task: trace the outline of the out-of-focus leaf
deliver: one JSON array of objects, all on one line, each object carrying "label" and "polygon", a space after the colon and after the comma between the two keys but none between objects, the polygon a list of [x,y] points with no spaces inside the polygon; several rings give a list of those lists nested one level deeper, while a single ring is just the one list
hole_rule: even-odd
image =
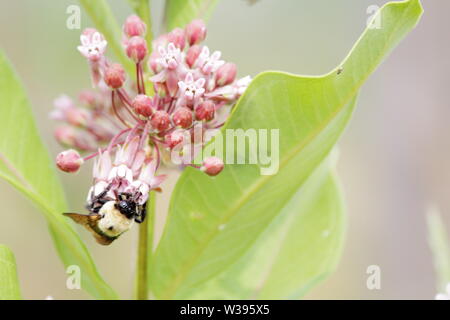
[{"label": "out-of-focus leaf", "polygon": [[108,43],[108,47],[110,47],[121,64],[128,70],[130,74],[134,74],[134,67],[132,62],[126,55],[121,43],[122,36],[120,27],[107,1],[103,0],[79,0],[81,4],[93,22],[97,30],[103,34]]},{"label": "out-of-focus leaf", "polygon": [[54,163],[50,158],[48,153],[40,138],[32,116],[28,101],[23,89],[10,64],[0,51],[0,118],[4,121],[0,127],[0,177],[6,180],[33,202],[39,208],[46,218],[57,250],[65,266],[72,265],[78,265],[82,271],[82,288],[97,298],[110,299],[118,297],[100,276],[88,251],[73,228],[62,214],[67,208],[62,186],[56,175]]},{"label": "out-of-focus leaf", "polygon": [[13,253],[9,248],[4,245],[0,244],[0,300],[20,300],[21,296],[19,282],[16,269],[16,264]]},{"label": "out-of-focus leaf", "polygon": [[177,27],[183,28],[190,22],[195,19],[201,19],[207,21],[211,14],[218,0],[166,0],[165,17],[164,19],[166,27],[169,31]]},{"label": "out-of-focus leaf", "polygon": [[433,207],[429,211],[427,215],[427,220],[429,236],[429,244],[432,250],[437,278],[437,290],[443,293],[447,284],[450,284],[450,253],[449,240],[439,210]]},{"label": "out-of-focus leaf", "polygon": [[[417,23],[422,13],[422,7],[418,0],[388,3],[380,12],[382,25],[381,29],[367,29],[342,64],[327,75],[318,77],[307,77],[278,72],[265,72],[257,76],[241,98],[222,133],[229,129],[279,129],[279,172],[274,175],[261,175],[262,165],[227,165],[221,174],[212,179],[196,169],[188,168],[178,182],[171,200],[167,224],[153,263],[151,275],[151,287],[156,297],[164,299],[173,298],[185,299],[194,298],[297,298],[335,267],[343,237],[343,216],[342,203],[333,178],[326,174],[322,180],[314,176],[344,130],[353,110],[357,93],[364,82],[386,56]],[[278,150],[268,147],[269,154]]]}]

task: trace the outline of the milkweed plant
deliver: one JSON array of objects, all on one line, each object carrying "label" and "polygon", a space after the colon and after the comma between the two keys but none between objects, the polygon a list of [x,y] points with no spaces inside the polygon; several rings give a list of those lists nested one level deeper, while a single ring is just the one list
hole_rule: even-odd
[{"label": "milkweed plant", "polygon": [[[100,245],[113,245],[130,228],[138,228],[135,299],[298,299],[334,270],[340,257],[346,227],[345,206],[334,169],[336,160],[335,145],[351,117],[360,87],[394,47],[416,26],[422,14],[420,0],[387,3],[380,9],[343,62],[326,75],[313,77],[266,70],[255,76],[238,75],[239,66],[224,59],[228,54],[203,44],[208,32],[204,12],[210,12],[215,1],[193,0],[191,6],[180,0],[167,0],[164,20],[169,31],[156,37],[153,33],[149,0],[129,1],[136,13],[128,16],[120,28],[105,1],[79,1],[96,24],[81,31],[79,45],[74,48],[86,62],[92,89],[83,91],[75,98],[62,94],[54,100],[54,107],[49,116],[55,126],[54,137],[63,148],[52,161],[38,135],[24,91],[5,55],[0,54],[0,117],[14,120],[1,126],[0,176],[33,201],[46,218],[57,251],[65,267],[78,266],[81,276],[81,288],[97,299],[115,299],[120,298],[101,276],[73,224],[81,224]],[[86,181],[86,212],[72,212],[67,206],[55,168],[70,175],[92,167],[92,181]],[[437,299],[449,298],[449,263],[441,252],[446,241],[438,215],[430,214],[430,240],[441,269]],[[9,299],[21,298],[13,256],[7,247],[0,245],[0,298]],[[166,192],[165,179],[174,169],[181,172],[172,194],[162,237],[156,246],[153,242],[155,211],[158,194]],[[30,140],[27,146],[6,143],[18,126]],[[24,160],[33,158],[37,169],[29,170]]]}]

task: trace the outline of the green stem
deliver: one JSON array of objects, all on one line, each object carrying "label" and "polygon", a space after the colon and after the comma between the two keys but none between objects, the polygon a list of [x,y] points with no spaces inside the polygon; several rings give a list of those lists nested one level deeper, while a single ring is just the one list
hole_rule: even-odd
[{"label": "green stem", "polygon": [[135,295],[137,300],[148,300],[148,285],[149,279],[148,279],[150,263],[152,256],[155,216],[156,198],[155,191],[150,192],[149,199],[147,203],[147,215],[145,221],[140,225],[139,232],[137,264],[136,287]]}]

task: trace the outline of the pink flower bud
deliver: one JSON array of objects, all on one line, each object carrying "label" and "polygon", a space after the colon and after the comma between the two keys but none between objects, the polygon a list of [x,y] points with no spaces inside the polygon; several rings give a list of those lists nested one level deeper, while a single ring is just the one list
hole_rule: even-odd
[{"label": "pink flower bud", "polygon": [[174,113],[172,118],[175,125],[185,129],[190,127],[192,124],[193,119],[192,112],[189,108],[185,107],[179,107]]},{"label": "pink flower bud", "polygon": [[147,45],[145,39],[139,36],[133,36],[128,42],[126,49],[127,56],[131,59],[136,63],[137,63],[143,60],[146,56],[148,52]]},{"label": "pink flower bud", "polygon": [[235,64],[233,63],[226,63],[223,65],[217,70],[216,75],[216,81],[218,85],[218,86],[222,86],[227,85],[233,83],[236,77],[237,72],[237,68]]},{"label": "pink flower bud", "polygon": [[182,130],[175,130],[175,131],[169,134],[165,137],[165,141],[168,147],[171,149],[175,148],[178,145],[184,142],[185,141],[186,131]]},{"label": "pink flower bud", "polygon": [[123,68],[120,64],[117,63],[113,63],[107,68],[105,72],[104,79],[105,82],[110,88],[115,89],[122,87],[125,81],[125,72]]},{"label": "pink flower bud", "polygon": [[58,154],[56,158],[56,163],[58,168],[64,172],[73,173],[77,172],[81,166],[84,162],[84,161],[81,157],[78,152],[72,149],[69,149]]},{"label": "pink flower bud", "polygon": [[195,115],[197,120],[201,120],[209,121],[213,119],[215,115],[215,107],[214,103],[208,100],[202,103],[198,106],[196,107],[195,111]]},{"label": "pink flower bud", "polygon": [[124,25],[123,26],[123,31],[128,37],[139,36],[144,36],[146,32],[146,24],[136,15],[130,15],[125,21]]},{"label": "pink flower bud", "polygon": [[59,143],[66,146],[72,146],[74,143],[75,139],[75,135],[74,130],[72,127],[68,126],[60,126],[55,129],[54,134],[55,138],[58,142]]},{"label": "pink flower bud", "polygon": [[201,170],[207,174],[211,176],[215,176],[219,174],[223,169],[224,165],[223,161],[219,158],[215,157],[209,157],[204,160],[203,163],[202,167],[199,169]]},{"label": "pink flower bud", "polygon": [[167,112],[165,111],[159,110],[161,111],[156,111],[153,115],[150,122],[153,128],[159,131],[164,131],[168,129],[170,125],[170,118]]},{"label": "pink flower bud", "polygon": [[203,21],[201,20],[193,20],[190,24],[186,26],[186,37],[188,42],[191,46],[195,44],[197,44],[203,41],[206,37],[206,31],[207,33],[206,27]]},{"label": "pink flower bud", "polygon": [[172,43],[178,48],[181,50],[183,50],[185,46],[186,40],[185,36],[185,32],[183,29],[179,28],[176,28],[170,32],[167,37],[168,43]]},{"label": "pink flower bud", "polygon": [[195,46],[190,47],[186,55],[186,62],[190,68],[193,68],[194,65],[202,50],[202,47],[198,45],[193,45]]},{"label": "pink flower bud", "polygon": [[75,126],[84,127],[88,124],[89,113],[85,110],[77,108],[74,107],[67,110],[66,113],[67,121],[71,124]]},{"label": "pink flower bud", "polygon": [[80,102],[87,106],[91,106],[96,102],[96,98],[95,94],[92,91],[86,90],[82,91],[81,91],[78,97],[78,98]]},{"label": "pink flower bud", "polygon": [[146,95],[142,94],[140,94],[136,96],[132,102],[132,105],[135,111],[139,114],[145,117],[150,117],[153,113],[152,105],[152,101],[151,98]]}]

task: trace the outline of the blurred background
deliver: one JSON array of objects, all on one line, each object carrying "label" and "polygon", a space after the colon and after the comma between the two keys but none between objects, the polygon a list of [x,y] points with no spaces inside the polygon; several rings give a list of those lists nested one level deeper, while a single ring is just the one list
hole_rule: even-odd
[{"label": "blurred background", "polygon": [[[427,208],[432,202],[440,207],[448,230],[450,227],[450,168],[447,162],[450,158],[450,93],[448,77],[450,66],[449,20],[450,2],[445,0],[423,1],[425,13],[419,25],[400,45],[363,87],[356,112],[340,143],[340,160],[338,168],[348,204],[349,226],[344,252],[337,271],[308,294],[308,299],[433,299],[436,292],[431,253],[428,247],[425,216]],[[211,49],[221,50],[225,59],[237,63],[240,75],[255,75],[264,70],[278,70],[314,75],[326,73],[340,63],[364,29],[368,18],[367,8],[371,5],[382,5],[388,1],[366,0],[248,0],[221,0],[209,22],[207,43]],[[79,91],[91,87],[87,64],[76,49],[81,31],[66,29],[66,6],[78,4],[76,0],[4,1],[0,2],[0,46],[12,61],[25,85],[41,134],[53,157],[63,149],[54,142],[52,134],[55,125],[47,118],[54,98],[63,92],[76,98]],[[65,271],[55,252],[43,218],[32,204],[4,182],[0,180],[1,221],[0,226],[0,242],[9,246],[15,252],[23,295],[27,299],[44,299],[49,295],[56,299],[81,299],[90,297],[80,290],[67,290]],[[79,229],[103,276],[125,299],[131,296],[137,234],[135,228],[110,247],[98,246],[88,233]],[[86,194],[90,185],[90,169],[87,165],[77,176],[60,175],[72,210],[82,212]],[[371,290],[366,287],[366,270],[369,265],[378,265],[381,269],[381,290]],[[158,225],[160,230],[163,224],[169,196],[175,180],[165,184],[165,191],[158,201]],[[121,24],[131,11],[126,1],[110,1]],[[163,0],[153,0],[153,18],[158,32],[163,8]],[[89,19],[82,11],[82,28],[92,25]]]}]

